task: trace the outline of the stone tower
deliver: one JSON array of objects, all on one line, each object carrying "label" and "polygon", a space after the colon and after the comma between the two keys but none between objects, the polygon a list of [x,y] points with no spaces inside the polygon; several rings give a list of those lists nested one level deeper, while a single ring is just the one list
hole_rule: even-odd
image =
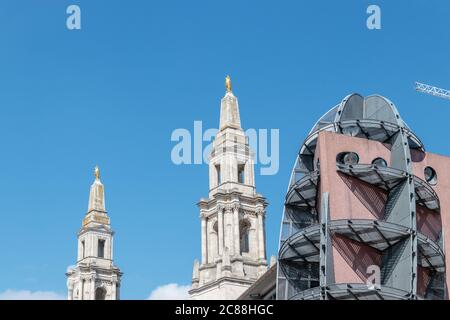
[{"label": "stone tower", "polygon": [[202,254],[201,262],[195,261],[192,282],[192,288],[189,293],[191,299],[236,299],[262,275],[267,269],[265,241],[265,209],[267,205],[264,197],[257,193],[255,187],[253,155],[241,125],[237,98],[232,94],[230,77],[226,77],[226,94],[221,100],[220,123],[220,129],[214,140],[211,154],[209,160],[209,199],[201,199],[198,205],[200,209]]},{"label": "stone tower", "polygon": [[111,229],[110,222],[105,206],[104,186],[101,182],[98,167],[95,167],[95,179],[90,189],[88,211],[82,223],[82,227],[78,234],[78,247],[77,262],[75,267],[69,269],[67,273],[68,300],[119,300],[120,294],[120,283],[122,274],[118,268],[113,264],[113,237],[114,233]]}]

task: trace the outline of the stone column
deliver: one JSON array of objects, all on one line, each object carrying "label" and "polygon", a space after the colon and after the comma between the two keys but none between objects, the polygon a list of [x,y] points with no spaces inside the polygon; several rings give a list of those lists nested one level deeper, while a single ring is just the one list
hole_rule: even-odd
[{"label": "stone column", "polygon": [[114,253],[113,248],[113,240],[114,238],[115,237],[111,236],[110,241],[110,249],[109,253],[110,255],[110,259],[113,260],[113,251]]},{"label": "stone column", "polygon": [[218,216],[218,250],[220,258],[222,256],[224,240],[224,236],[223,231],[224,231],[223,224],[223,208],[220,206],[219,205],[217,214]]},{"label": "stone column", "polygon": [[202,264],[204,264],[208,263],[207,258],[207,229],[206,218],[205,218],[202,213],[201,224],[201,239],[202,251],[201,249],[202,255]]},{"label": "stone column", "polygon": [[224,212],[224,252],[226,247],[227,249],[228,247],[228,254],[230,254],[234,249],[232,241],[232,233],[233,235],[232,226],[232,206],[228,205],[227,205]]},{"label": "stone column", "polygon": [[248,161],[248,181],[247,183],[252,186],[255,186],[254,173],[254,162],[252,158],[251,157]]},{"label": "stone column", "polygon": [[221,277],[222,262],[218,262],[216,266],[216,280],[220,279]]},{"label": "stone column", "polygon": [[234,239],[234,255],[236,256],[240,256],[240,243],[239,224],[239,204],[235,204],[234,208],[233,209],[233,213]]},{"label": "stone column", "polygon": [[92,276],[90,280],[90,298],[91,296],[90,300],[95,300],[95,277]]},{"label": "stone column", "polygon": [[80,297],[79,295],[78,300],[84,300],[86,295],[85,294],[85,279],[83,278],[81,278],[81,288]]},{"label": "stone column", "polygon": [[[244,166],[244,175],[243,184],[244,184],[248,185],[249,183],[248,184],[249,179],[248,174],[248,161],[247,161],[243,164]],[[246,146],[244,145],[245,150],[246,150]]]},{"label": "stone column", "polygon": [[229,248],[227,247],[225,247],[223,255],[222,263],[222,267],[221,269],[222,273],[221,276],[231,276],[231,272],[232,270],[230,260],[230,255]]},{"label": "stone column", "polygon": [[199,263],[198,260],[195,260],[194,262],[192,278],[192,288],[195,289],[199,287],[200,277],[199,267]]},{"label": "stone column", "polygon": [[259,252],[258,231],[255,225],[255,221],[251,221],[251,226],[249,230],[249,252],[250,256],[254,259],[258,259],[259,253]]},{"label": "stone column", "polygon": [[82,242],[79,238],[78,240],[78,247],[77,258],[77,262],[83,259],[83,251],[82,246],[83,248]]},{"label": "stone column", "polygon": [[216,164],[210,161],[209,166],[209,190],[211,190],[217,186],[218,177],[217,176],[216,168]]},{"label": "stone column", "polygon": [[96,248],[95,239],[93,234],[90,234],[89,237],[89,252],[90,252],[89,256],[94,257],[98,256],[97,255]]},{"label": "stone column", "polygon": [[116,283],[117,282],[113,281],[111,287],[111,293],[110,300],[117,300],[116,297]]},{"label": "stone column", "polygon": [[264,226],[263,217],[264,211],[262,210],[258,210],[257,214],[258,222],[258,254],[259,260],[265,260],[265,247],[264,230]]},{"label": "stone column", "polygon": [[73,284],[71,281],[68,284],[68,300],[73,300],[73,293],[74,289]]}]

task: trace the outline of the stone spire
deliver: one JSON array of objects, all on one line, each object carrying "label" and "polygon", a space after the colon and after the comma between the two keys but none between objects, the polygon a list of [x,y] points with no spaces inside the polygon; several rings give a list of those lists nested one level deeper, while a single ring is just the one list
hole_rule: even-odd
[{"label": "stone spire", "polygon": [[90,191],[88,211],[88,213],[92,211],[97,211],[106,212],[105,205],[104,191],[104,187],[100,180],[100,175],[98,166],[96,166],[94,170],[94,174],[95,178],[94,182],[91,186]]},{"label": "stone spire", "polygon": [[120,285],[122,273],[118,267],[114,265],[113,258],[113,237],[114,233],[111,229],[109,217],[106,212],[105,206],[104,187],[100,180],[100,176],[98,167],[96,167],[94,173],[95,179],[90,189],[88,211],[83,220],[82,228],[78,233],[78,245],[77,262],[75,266],[70,268],[66,274],[67,278],[68,296],[68,300],[116,300],[120,298]]},{"label": "stone spire", "polygon": [[105,202],[104,187],[100,180],[100,173],[97,165],[94,170],[94,175],[95,179],[93,183],[90,188],[89,202],[87,215],[83,221],[83,226],[91,221],[93,221],[105,224],[109,224],[109,219],[106,212]]},{"label": "stone spire", "polygon": [[226,89],[226,93],[224,97],[223,97],[221,101],[220,124],[220,129],[221,131],[225,129],[231,127],[229,128],[241,129],[240,117],[239,110],[238,102],[232,91],[231,78],[227,75],[225,82]]}]

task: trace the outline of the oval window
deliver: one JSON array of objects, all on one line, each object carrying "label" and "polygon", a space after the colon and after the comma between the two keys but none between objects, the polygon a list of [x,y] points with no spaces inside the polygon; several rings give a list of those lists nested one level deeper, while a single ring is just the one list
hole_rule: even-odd
[{"label": "oval window", "polygon": [[387,162],[382,158],[377,158],[372,161],[372,164],[380,167],[387,167]]},{"label": "oval window", "polygon": [[344,152],[337,155],[337,162],[342,164],[349,165],[355,165],[359,163],[359,155],[353,152]]},{"label": "oval window", "polygon": [[435,185],[437,182],[437,176],[436,172],[433,168],[429,167],[426,167],[424,170],[424,172],[425,180],[429,183],[433,185]]}]

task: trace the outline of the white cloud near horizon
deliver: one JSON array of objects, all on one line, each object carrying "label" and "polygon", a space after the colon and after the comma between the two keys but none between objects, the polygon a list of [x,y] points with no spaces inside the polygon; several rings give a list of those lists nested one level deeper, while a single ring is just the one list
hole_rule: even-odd
[{"label": "white cloud near horizon", "polygon": [[18,290],[8,289],[0,293],[0,300],[63,300],[67,297],[59,293],[51,291],[38,291],[22,290]]},{"label": "white cloud near horizon", "polygon": [[188,293],[190,286],[188,285],[185,286],[174,283],[170,283],[170,284],[159,286],[150,293],[148,300],[187,300],[189,296]]}]

